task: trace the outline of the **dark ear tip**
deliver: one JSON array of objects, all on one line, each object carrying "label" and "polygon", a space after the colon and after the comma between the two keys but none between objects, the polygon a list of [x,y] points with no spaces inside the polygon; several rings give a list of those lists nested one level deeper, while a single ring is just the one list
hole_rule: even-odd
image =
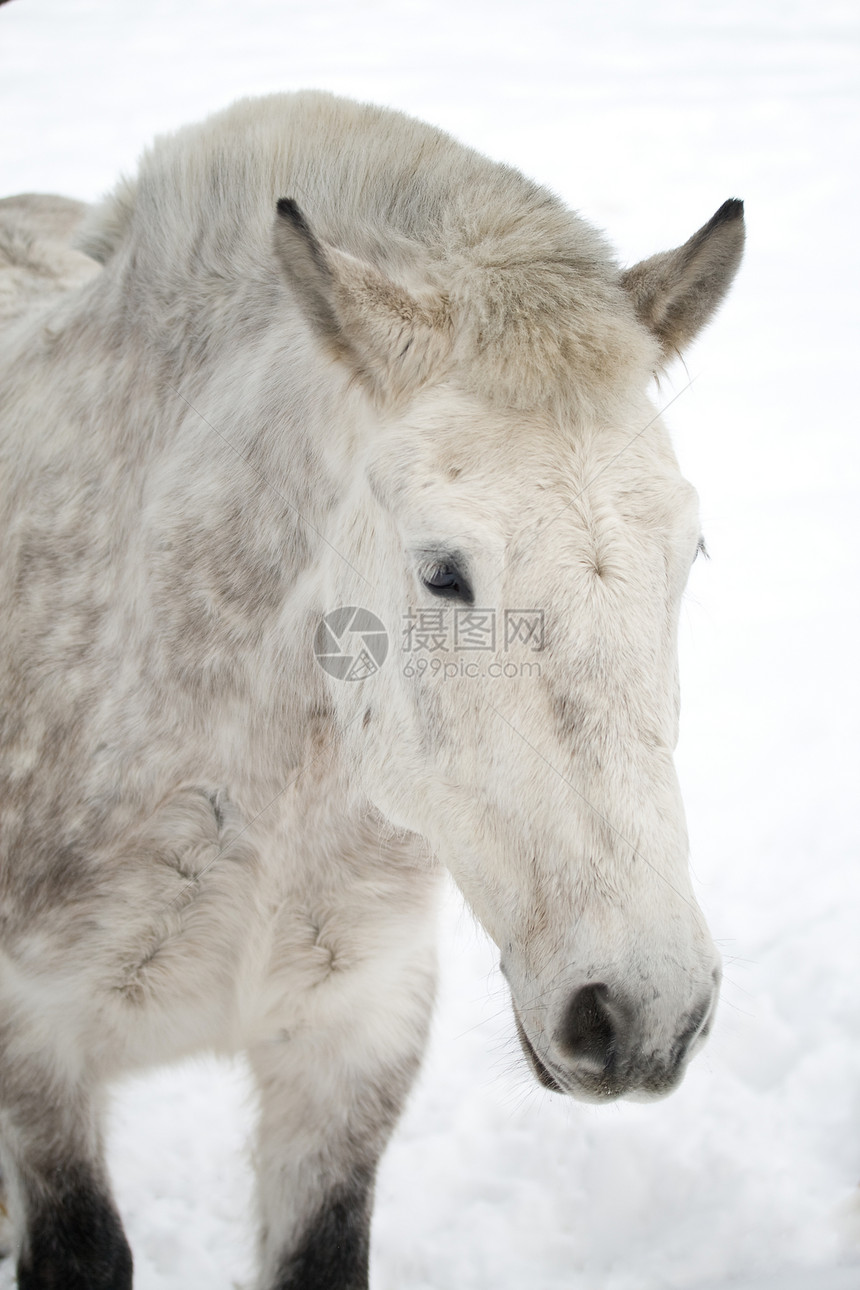
[{"label": "dark ear tip", "polygon": [[291,223],[301,228],[305,228],[306,224],[301,210],[296,201],[290,198],[279,198],[276,207],[279,216],[287,220]]},{"label": "dark ear tip", "polygon": [[744,202],[740,199],[732,198],[724,202],[713,217],[711,223],[715,225],[742,219],[744,215]]}]

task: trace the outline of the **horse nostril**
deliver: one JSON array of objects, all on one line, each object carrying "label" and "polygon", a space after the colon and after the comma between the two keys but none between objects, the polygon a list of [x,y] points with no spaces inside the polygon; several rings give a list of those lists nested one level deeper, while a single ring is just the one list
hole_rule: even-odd
[{"label": "horse nostril", "polygon": [[574,995],[556,1035],[556,1043],[567,1055],[601,1070],[608,1070],[614,1058],[618,1036],[618,1023],[621,1019],[617,1008],[613,1007],[609,987],[601,982],[581,987]]}]

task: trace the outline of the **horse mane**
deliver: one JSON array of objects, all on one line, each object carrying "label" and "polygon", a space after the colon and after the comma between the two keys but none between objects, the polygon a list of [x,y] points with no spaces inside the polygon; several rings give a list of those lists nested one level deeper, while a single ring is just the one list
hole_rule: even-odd
[{"label": "horse mane", "polygon": [[271,247],[277,199],[287,197],[297,202],[317,238],[375,266],[409,289],[432,285],[449,298],[459,334],[457,375],[464,385],[494,402],[517,408],[605,401],[631,383],[644,384],[655,365],[653,342],[639,323],[619,281],[620,269],[603,237],[549,192],[510,167],[489,160],[439,130],[391,110],[356,103],[317,91],[242,100],[204,121],[157,140],[143,156],[136,179],[125,179],[90,213],[77,240],[78,247],[104,265],[125,259],[124,291],[145,292],[151,307],[190,297],[254,287],[270,294],[277,270]]}]

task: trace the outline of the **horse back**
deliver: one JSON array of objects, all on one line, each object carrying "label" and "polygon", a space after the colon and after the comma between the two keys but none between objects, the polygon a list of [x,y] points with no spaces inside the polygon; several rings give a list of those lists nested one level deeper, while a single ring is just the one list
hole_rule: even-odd
[{"label": "horse back", "polygon": [[85,203],[56,195],[24,194],[0,200],[0,326],[15,319],[35,305],[84,282],[98,272],[98,266],[87,256],[72,247],[71,242],[87,210]]}]

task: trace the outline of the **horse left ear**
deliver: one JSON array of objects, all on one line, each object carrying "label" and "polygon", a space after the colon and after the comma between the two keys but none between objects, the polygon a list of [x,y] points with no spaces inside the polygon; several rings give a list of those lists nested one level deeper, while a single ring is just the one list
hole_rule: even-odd
[{"label": "horse left ear", "polygon": [[442,294],[429,290],[419,296],[406,290],[372,265],[316,239],[296,201],[281,198],[278,202],[274,237],[276,254],[289,284],[294,288],[308,322],[332,352],[353,369],[383,399],[411,394],[435,372],[451,349],[451,329],[448,303]]},{"label": "horse left ear", "polygon": [[631,297],[638,317],[658,339],[667,360],[685,349],[714,314],[727,293],[741,261],[745,238],[743,201],[731,199],[723,204],[710,220],[681,247],[654,256],[639,263],[622,273],[621,284]]}]

